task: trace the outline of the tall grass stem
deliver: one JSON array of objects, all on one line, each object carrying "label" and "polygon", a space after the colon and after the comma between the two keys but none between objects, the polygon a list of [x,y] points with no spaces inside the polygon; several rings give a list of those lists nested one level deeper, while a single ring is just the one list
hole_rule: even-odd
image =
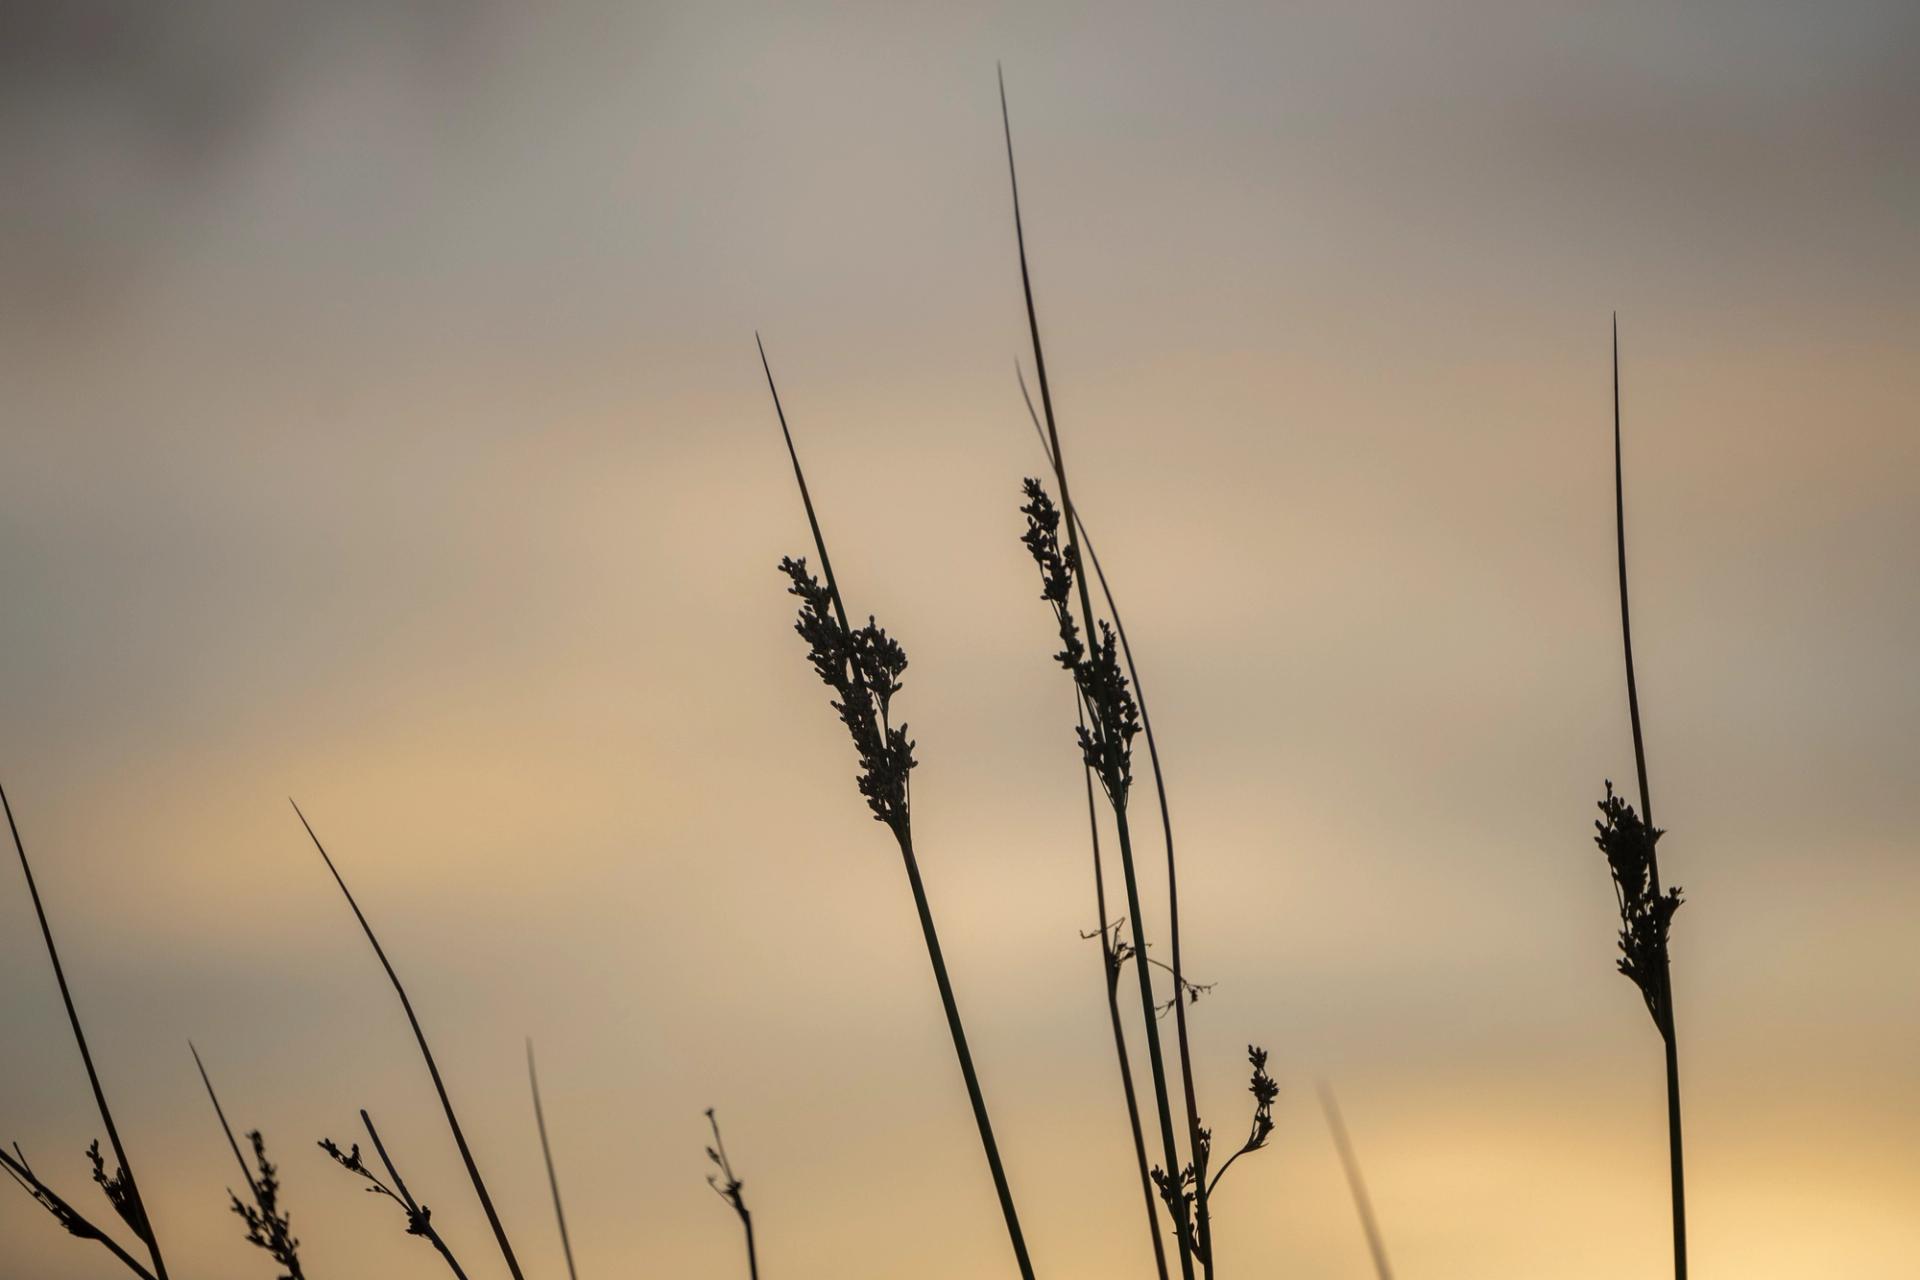
[{"label": "tall grass stem", "polygon": [[[1045,363],[1025,243],[1005,86],[1001,73],[999,87],[1023,295],[1052,461],[1062,509],[1067,515],[1068,552],[1078,562],[1078,533]],[[1143,962],[1137,966],[1149,1060],[1155,1091],[1156,1107],[1168,1175],[1177,1179],[1181,1165],[1173,1127],[1169,1093],[1148,966]],[[1122,803],[1113,805],[1122,867],[1136,954],[1145,958],[1148,950],[1141,910],[1127,811]],[[1184,1200],[1175,1222],[1179,1261],[1183,1280],[1193,1278],[1193,1249],[1188,1233]],[[1089,644],[1095,635],[1094,612],[1084,573],[1075,574]],[[1197,1126],[1189,1124],[1189,1140],[1198,1158]],[[1190,1117],[1196,1111],[1189,1091],[1187,1105]],[[1176,1010],[1181,992],[1176,981]]]},{"label": "tall grass stem", "polygon": [[[1618,583],[1626,682],[1641,808],[1640,816],[1649,834],[1648,856],[1653,896],[1658,897],[1662,892],[1656,850],[1651,834],[1657,830],[1651,805],[1645,749],[1632,648],[1625,532],[1618,324],[1616,312],[1612,324],[1613,435]],[[1670,966],[1663,944],[1659,979],[1665,1016],[1661,1029],[1664,1041],[1674,1264],[1675,1280],[1686,1280],[1688,1271],[1682,1122],[1677,1044]]]},{"label": "tall grass stem", "polygon": [[85,1037],[30,864],[4,788],[0,786],[0,808],[4,810],[69,1021],[96,1103],[97,1108],[119,1167],[123,1171],[130,1204],[147,1229],[139,1233],[148,1251],[156,1280],[169,1280],[153,1225],[116,1126]]},{"label": "tall grass stem", "polygon": [[[896,837],[952,1039],[1018,1268],[1024,1280],[1033,1280],[1034,1273],[1007,1178],[953,991],[917,862],[909,821],[890,826]],[[769,390],[804,505],[817,554],[837,618],[843,631],[851,632],[849,616],[832,570],[826,545],[763,345],[756,333],[756,342]]]}]

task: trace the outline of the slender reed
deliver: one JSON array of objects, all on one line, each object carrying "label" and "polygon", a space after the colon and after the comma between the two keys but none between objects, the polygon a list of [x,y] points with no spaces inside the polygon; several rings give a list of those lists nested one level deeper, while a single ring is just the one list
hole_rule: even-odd
[{"label": "slender reed", "polygon": [[[1160,1280],[1168,1280],[1167,1260],[1159,1226],[1158,1209],[1140,1117],[1136,1090],[1120,1011],[1119,990],[1124,958],[1120,950],[1126,945],[1118,940],[1119,925],[1109,926],[1095,797],[1093,768],[1082,762],[1092,855],[1098,927],[1094,933],[1081,935],[1085,938],[1098,937],[1100,943],[1103,984],[1131,1136],[1133,1144],[1156,1268]],[[1076,689],[1076,709],[1079,733],[1085,734],[1086,713],[1084,703]]]},{"label": "slender reed", "polygon": [[[97,1180],[118,1214],[146,1247],[156,1280],[166,1280],[168,1275],[157,1239],[107,1101],[82,1028],[24,846],[3,787],[0,787],[0,808],[4,810],[69,1021],[107,1135],[118,1166],[112,1178],[99,1171]],[[96,1169],[100,1170],[97,1141],[94,1145]]]},{"label": "slender reed", "polygon": [[530,1038],[526,1042],[528,1072],[535,1116],[566,1264],[569,1280],[577,1280],[577,1276],[556,1172],[551,1152],[538,1083],[532,1042]]},{"label": "slender reed", "polygon": [[1607,783],[1595,840],[1607,859],[1621,916],[1619,970],[1637,986],[1664,1044],[1666,1076],[1674,1269],[1676,1280],[1687,1277],[1684,1172],[1679,1073],[1668,942],[1671,920],[1683,900],[1679,887],[1662,889],[1655,845],[1664,833],[1654,825],[1631,639],[1625,531],[1619,376],[1619,346],[1616,314],[1612,331],[1613,426],[1616,532],[1619,599],[1627,693],[1640,803],[1638,815]]},{"label": "slender reed", "polygon": [[1378,1280],[1391,1280],[1391,1273],[1382,1238],[1354,1150],[1330,1086],[1322,1080],[1318,1088],[1320,1102],[1343,1168],[1368,1246]]},{"label": "slender reed", "polygon": [[448,1125],[513,1280],[523,1280],[519,1265],[457,1118],[431,1050],[405,990],[366,918],[299,806],[290,800],[299,819],[346,899],[396,992],[413,1031],[444,1112]]},{"label": "slender reed", "polygon": [[289,1216],[280,1210],[277,1169],[266,1157],[263,1135],[256,1129],[248,1134],[258,1169],[257,1175],[244,1156],[226,1117],[197,1048],[189,1041],[189,1047],[217,1118],[250,1191],[251,1203],[241,1200],[237,1193],[229,1191],[232,1212],[241,1218],[247,1229],[247,1240],[266,1252],[287,1273],[280,1280],[304,1280],[302,1267],[297,1254],[298,1240],[291,1235]]},{"label": "slender reed", "polygon": [[[1216,983],[1194,983],[1186,979],[1181,962],[1177,880],[1173,837],[1164,776],[1148,706],[1121,613],[1077,503],[1067,512],[1092,568],[1120,644],[1121,655],[1139,709],[1141,734],[1147,745],[1167,859],[1171,923],[1170,942],[1173,964],[1151,961],[1173,977],[1176,992],[1185,993],[1187,1004],[1196,1003],[1201,995],[1212,990]],[[1197,1134],[1199,1122],[1191,1076],[1189,1050],[1184,1010],[1172,1000],[1161,1011],[1177,1011],[1176,1024],[1184,1086],[1189,1103],[1189,1125]],[[1034,406],[1022,371],[1016,362],[1016,377],[1029,417],[1051,470],[1058,470],[1047,433]]]},{"label": "slender reed", "polygon": [[[1042,573],[1043,597],[1055,616],[1061,648],[1054,658],[1072,675],[1085,713],[1077,728],[1083,763],[1097,774],[1115,820],[1136,956],[1145,956],[1146,947],[1126,809],[1131,777],[1130,742],[1138,730],[1137,710],[1117,660],[1117,644],[1111,627],[1102,622],[1097,637],[1084,644],[1069,599],[1076,577],[1085,596],[1084,576],[1072,572],[1078,558],[1071,544],[1063,555],[1059,539],[1060,514],[1038,480],[1025,481],[1027,530],[1022,539]],[[1163,1144],[1170,1169],[1179,1168],[1149,966],[1143,962],[1135,965]],[[1184,1181],[1163,1181],[1158,1170],[1152,1172],[1175,1223],[1183,1278],[1192,1278],[1193,1251],[1188,1232],[1190,1198],[1183,1189]]]},{"label": "slender reed", "polygon": [[15,1143],[11,1153],[0,1148],[0,1165],[32,1198],[52,1215],[58,1224],[76,1238],[98,1242],[136,1276],[146,1280],[156,1280],[155,1275],[114,1240],[39,1179],[28,1163],[21,1149]]},{"label": "slender reed", "polygon": [[369,1193],[385,1196],[403,1209],[407,1217],[407,1233],[427,1239],[440,1254],[458,1280],[467,1280],[466,1274],[441,1235],[431,1222],[430,1209],[414,1199],[390,1158],[367,1111],[363,1109],[359,1113],[367,1133],[393,1185],[386,1184],[365,1165],[357,1142],[344,1152],[332,1139],[322,1139],[318,1144],[324,1152],[344,1169],[365,1180]]},{"label": "slender reed", "polygon": [[[1081,610],[1094,651],[1091,661],[1083,661],[1070,643],[1060,657],[1078,679],[1114,685],[1110,709],[1118,718],[1082,735],[1084,753],[1109,759],[1109,774],[1103,781],[1114,814],[1136,953],[1145,956],[1147,949],[1126,809],[1130,769],[1124,768],[1138,714],[1137,696],[1127,691],[1114,658],[1112,637],[1103,645],[1094,635],[1095,616],[1084,573],[1074,573],[1080,562],[1078,533],[1045,363],[1027,256],[1003,74],[999,86],[1022,289],[1047,431],[1046,446],[1068,519],[1064,570],[1076,578]],[[1181,1169],[1149,974],[1144,964],[1137,966],[1157,1112],[1167,1170]],[[1200,1246],[1202,1263],[1211,1275],[1210,1229],[1203,1200],[1196,1205],[1177,1190],[1177,1179],[1162,1185],[1176,1189],[1165,1197],[1174,1220],[1183,1280],[1191,1280],[1196,1243]],[[1192,1083],[1184,1009],[1176,998],[1176,1023],[1189,1142],[1196,1168],[1195,1195],[1207,1195],[1203,1156],[1206,1132],[1200,1125]],[[1170,874],[1170,908],[1175,914],[1171,938],[1177,997],[1181,955],[1178,938],[1176,879]],[[1055,607],[1061,612],[1063,642],[1072,626],[1071,607],[1063,592]],[[1197,1208],[1200,1228],[1196,1238],[1189,1240],[1189,1221]],[[1168,824],[1169,868],[1172,872],[1172,846]],[[1100,674],[1101,667],[1111,667],[1111,676]],[[1160,801],[1165,818],[1164,787]]]},{"label": "slender reed", "polygon": [[705,1149],[709,1160],[720,1171],[707,1177],[708,1184],[739,1216],[744,1229],[749,1267],[750,1280],[758,1280],[757,1256],[752,1218],[743,1198],[743,1182],[735,1176],[726,1153],[714,1109],[709,1107],[705,1112],[713,1134],[713,1145]]},{"label": "slender reed", "polygon": [[1031,1280],[1033,1271],[945,963],[914,850],[910,812],[910,772],[915,764],[905,722],[893,727],[888,716],[908,659],[899,645],[872,620],[858,630],[851,626],[762,344],[759,352],[825,580],[824,587],[807,569],[805,558],[784,558],[778,566],[802,601],[795,630],[809,645],[809,658],[817,675],[840,697],[833,705],[850,734],[863,767],[857,784],[875,819],[886,825],[898,844],[958,1060],[1020,1274]]}]

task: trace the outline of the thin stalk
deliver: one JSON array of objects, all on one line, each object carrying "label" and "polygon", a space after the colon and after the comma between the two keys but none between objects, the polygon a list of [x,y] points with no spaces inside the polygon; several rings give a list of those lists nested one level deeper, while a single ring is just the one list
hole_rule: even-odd
[{"label": "thin stalk", "polygon": [[544,1159],[548,1176],[564,1255],[570,1280],[578,1280],[571,1248],[557,1176],[550,1148],[538,1084],[532,1040],[527,1038],[527,1063],[534,1110]]},{"label": "thin stalk", "polygon": [[948,1025],[1007,1226],[1021,1275],[1030,1280],[1034,1275],[995,1139],[942,952],[909,833],[899,835],[899,845]]},{"label": "thin stalk", "polygon": [[145,1229],[137,1232],[148,1250],[156,1280],[167,1280],[167,1272],[152,1223],[115,1124],[85,1037],[30,865],[9,802],[0,786],[0,807],[4,810],[74,1037],[87,1074],[101,1119],[119,1167],[123,1171],[131,1205]]},{"label": "thin stalk", "polygon": [[196,1047],[189,1040],[189,1047],[221,1127],[230,1145],[231,1150],[256,1201],[258,1200],[258,1186],[253,1174],[240,1148],[211,1083],[210,1078]]},{"label": "thin stalk", "polygon": [[[1071,498],[1045,364],[1025,246],[1003,73],[999,84],[1022,287],[1053,465],[1062,509],[1070,515],[1066,522],[1070,555],[1078,562],[1078,537]],[[1148,966],[1136,965],[1156,1103],[1168,1178],[1178,1179],[1181,1166],[1174,1131],[1165,1069]],[[1126,807],[1116,796],[1113,807],[1136,952],[1144,957],[1147,949]],[[1176,1214],[1176,1237],[1183,1280],[1193,1280],[1192,1243],[1189,1239],[1184,1204]],[[1084,572],[1075,575],[1089,645],[1096,637],[1091,599]],[[1189,1089],[1187,1102],[1190,1114],[1195,1110]],[[1196,1138],[1190,1123],[1190,1143]]]},{"label": "thin stalk", "polygon": [[[1187,1022],[1175,851],[1165,781],[1147,701],[1121,614],[1097,552],[1077,508],[1066,496],[1063,474],[1052,444],[1034,409],[1023,375],[1016,364],[1016,372],[1024,402],[1050,466],[1062,479],[1062,503],[1072,532],[1086,551],[1121,646],[1122,655],[1140,714],[1143,735],[1146,741],[1165,846],[1170,928],[1170,970],[1175,986],[1174,1015],[1179,1062],[1191,1150],[1198,1150],[1201,1124],[1191,1066],[1191,1055]],[[1196,1211],[1206,1274],[1212,1275],[1209,1187],[1196,1178]]]},{"label": "thin stalk", "polygon": [[466,1275],[438,1230],[432,1227],[429,1215],[411,1195],[385,1149],[368,1112],[362,1108],[360,1114],[364,1126],[380,1159],[393,1181],[398,1199],[410,1214],[410,1222],[418,1225],[418,1233],[426,1237],[441,1255],[458,1280],[467,1280]]},{"label": "thin stalk", "polygon": [[522,1272],[457,1118],[428,1042],[404,988],[365,916],[298,805],[290,800],[299,819],[346,899],[396,992],[412,1029],[440,1101],[451,1132],[510,1273],[517,1280],[523,1280]]},{"label": "thin stalk", "polygon": [[[1033,1269],[951,985],[915,855],[909,825],[892,828],[900,850],[947,1021],[1018,1268],[1024,1280],[1033,1280]],[[849,616],[832,571],[827,549],[764,349],[756,333],[756,340],[767,382],[793,468],[835,613],[843,629],[850,630]]]},{"label": "thin stalk", "polygon": [[749,1280],[758,1280],[757,1251],[751,1212],[746,1205],[742,1191],[743,1184],[732,1171],[714,1109],[708,1108],[706,1113],[713,1134],[714,1146],[709,1149],[709,1157],[725,1178],[724,1187],[716,1176],[709,1175],[709,1184],[735,1212],[742,1222],[749,1263]]},{"label": "thin stalk", "polygon": [[78,1238],[96,1240],[130,1271],[142,1280],[155,1280],[154,1274],[96,1225],[82,1215],[34,1174],[17,1147],[12,1155],[0,1148],[0,1165],[31,1196],[51,1213],[64,1228]]},{"label": "thin stalk", "polygon": [[1372,1259],[1378,1280],[1391,1280],[1391,1273],[1383,1241],[1357,1159],[1330,1086],[1323,1081],[1319,1086],[1320,1101],[1346,1176]]},{"label": "thin stalk", "polygon": [[[1109,930],[1092,767],[1083,763],[1096,895],[1097,927],[1101,951],[1102,977],[1125,1102],[1157,1272],[1160,1280],[1168,1280],[1167,1261],[1158,1221],[1158,1211],[1139,1114],[1137,1097],[1119,1005],[1119,962]],[[1076,690],[1076,713],[1084,731],[1085,712]]]},{"label": "thin stalk", "polygon": [[[1655,848],[1650,841],[1655,830],[1632,650],[1624,521],[1624,490],[1621,435],[1618,326],[1616,312],[1612,327],[1612,354],[1617,563],[1626,681],[1642,818],[1650,838],[1648,853],[1652,892],[1656,898],[1662,893]],[[1661,993],[1665,1017],[1662,1031],[1665,1053],[1674,1264],[1676,1280],[1686,1280],[1687,1262],[1683,1141],[1678,1062],[1670,963],[1662,948]]]}]

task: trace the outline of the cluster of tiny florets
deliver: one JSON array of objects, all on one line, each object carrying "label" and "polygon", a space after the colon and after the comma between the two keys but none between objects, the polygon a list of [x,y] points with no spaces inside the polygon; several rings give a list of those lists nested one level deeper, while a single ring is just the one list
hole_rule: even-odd
[{"label": "cluster of tiny florets", "polygon": [[864,627],[850,628],[843,624],[834,603],[832,588],[814,579],[804,558],[783,558],[778,568],[792,581],[788,591],[803,601],[794,628],[808,646],[808,657],[818,675],[839,697],[832,704],[849,732],[862,764],[858,787],[876,818],[899,834],[905,832],[909,813],[909,774],[916,764],[907,724],[890,725],[890,699],[902,689],[900,677],[908,665],[904,651],[871,617]]},{"label": "cluster of tiny florets", "polygon": [[140,1199],[126,1170],[118,1165],[111,1177],[106,1173],[104,1160],[99,1141],[95,1140],[88,1148],[87,1155],[91,1165],[93,1178],[117,1213],[137,1237],[143,1241],[152,1242],[151,1228],[144,1213]]},{"label": "cluster of tiny florets", "polygon": [[1671,1036],[1672,1028],[1668,972],[1668,940],[1671,921],[1683,899],[1679,887],[1659,891],[1655,871],[1657,842],[1664,832],[1646,825],[1630,804],[1616,794],[1608,780],[1605,797],[1598,805],[1603,817],[1595,822],[1595,843],[1605,855],[1614,884],[1621,917],[1618,969],[1640,989],[1651,1017],[1663,1036]]},{"label": "cluster of tiny florets", "polygon": [[1022,489],[1027,502],[1020,508],[1028,523],[1021,540],[1039,567],[1043,585],[1042,598],[1054,611],[1062,647],[1054,658],[1072,674],[1089,722],[1076,728],[1084,762],[1095,772],[1115,806],[1124,805],[1131,785],[1131,742],[1141,728],[1137,703],[1121,666],[1117,634],[1106,620],[1100,620],[1090,648],[1083,642],[1069,599],[1077,564],[1072,546],[1062,549],[1060,538],[1061,515],[1038,479],[1027,478]]},{"label": "cluster of tiny florets", "polygon": [[256,1130],[248,1134],[258,1172],[250,1181],[254,1202],[250,1205],[230,1190],[231,1209],[246,1225],[248,1241],[267,1252],[287,1272],[280,1280],[302,1280],[303,1274],[297,1253],[298,1241],[291,1233],[289,1215],[280,1210],[278,1199],[280,1188],[276,1166],[266,1158],[263,1134]]}]

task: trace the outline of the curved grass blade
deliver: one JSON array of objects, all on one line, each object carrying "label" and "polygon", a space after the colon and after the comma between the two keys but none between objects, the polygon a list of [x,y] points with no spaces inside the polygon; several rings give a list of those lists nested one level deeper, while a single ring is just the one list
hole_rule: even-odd
[{"label": "curved grass blade", "polygon": [[[999,86],[1023,296],[1047,431],[1047,445],[1066,520],[1069,554],[1078,561],[1079,536],[1047,374],[1026,250],[1003,72]],[[1170,1096],[1147,965],[1137,966],[1155,1100],[1168,1176],[1176,1178],[1181,1165],[1173,1127]],[[1116,827],[1136,953],[1145,956],[1148,951],[1139,901],[1129,826],[1124,808],[1115,806]],[[1180,1200],[1174,1213],[1182,1280],[1192,1280],[1195,1242],[1210,1257],[1205,1200],[1205,1179],[1197,1177],[1199,1240],[1190,1240],[1186,1204]],[[1178,1024],[1182,1044],[1183,1080],[1190,1146],[1197,1158],[1203,1144],[1184,1041],[1184,1014]],[[1091,600],[1084,573],[1076,575],[1085,632],[1090,638],[1096,634]],[[1177,925],[1170,938],[1175,965],[1178,965]]]},{"label": "curved grass blade", "polygon": [[[1657,832],[1651,807],[1649,783],[1632,648],[1625,535],[1623,462],[1622,458],[1618,328],[1616,312],[1612,325],[1613,437],[1619,599],[1627,691],[1641,808],[1640,817],[1649,835],[1647,855],[1653,896],[1658,899],[1662,891],[1653,833]],[[1663,1034],[1666,1071],[1674,1270],[1676,1280],[1685,1280],[1688,1274],[1682,1117],[1670,964],[1662,944],[1659,985],[1664,1017]]]}]

